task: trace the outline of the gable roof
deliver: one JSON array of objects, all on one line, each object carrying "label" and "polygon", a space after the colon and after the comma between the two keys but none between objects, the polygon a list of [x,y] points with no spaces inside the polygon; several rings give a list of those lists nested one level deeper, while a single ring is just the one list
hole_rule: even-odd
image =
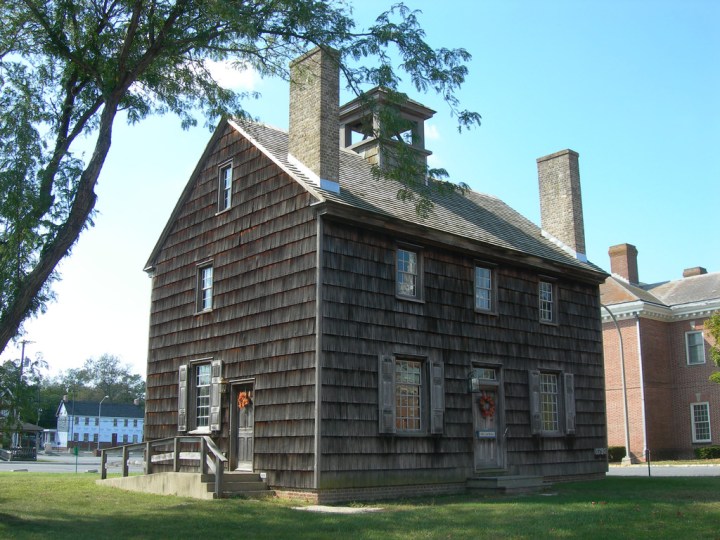
[{"label": "gable roof", "polygon": [[[123,403],[114,403],[102,402],[102,417],[131,418],[144,418],[144,409],[138,405]],[[87,416],[89,417],[98,416],[99,408],[99,401],[61,401],[58,410],[58,415],[64,404],[67,415],[78,416]]]},{"label": "gable roof", "polygon": [[[458,246],[464,243],[472,249],[482,246],[490,247],[495,255],[499,251],[508,259],[525,259],[526,263],[545,268],[549,271],[575,271],[588,280],[599,283],[608,275],[603,270],[589,262],[580,261],[550,238],[545,237],[539,227],[495,197],[468,190],[465,194],[431,195],[434,208],[427,217],[419,217],[412,202],[403,202],[396,197],[401,184],[390,180],[378,180],[372,173],[372,167],[362,156],[350,150],[340,149],[340,192],[336,193],[317,186],[313,174],[288,158],[288,133],[264,124],[237,120],[225,120],[231,127],[254,144],[257,148],[307,191],[332,214],[350,218],[354,213],[358,222],[368,223],[368,217],[382,227],[394,224],[396,228],[407,232],[411,230],[423,238],[434,237],[438,242]],[[146,272],[154,268],[154,262],[185,200],[189,196],[202,163],[224,130],[222,121],[210,141],[146,265]]]}]

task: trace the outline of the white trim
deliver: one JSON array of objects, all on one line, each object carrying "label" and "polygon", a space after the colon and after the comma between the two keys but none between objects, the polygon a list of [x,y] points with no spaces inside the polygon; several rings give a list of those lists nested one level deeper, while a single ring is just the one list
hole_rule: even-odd
[{"label": "white trim", "polygon": [[[686,365],[690,366],[701,365],[706,364],[705,351],[705,342],[704,335],[702,330],[692,330],[684,333],[685,348],[686,358]],[[701,351],[701,362],[690,362],[690,349],[689,338],[688,340],[690,334],[700,334],[701,339],[700,343]]]},{"label": "white trim", "polygon": [[588,263],[587,255],[576,251],[553,235],[547,231],[543,229],[541,229],[542,236],[555,245],[581,262]]},{"label": "white trim", "polygon": [[[708,443],[712,442],[712,427],[710,415],[710,406],[709,402],[705,401],[706,402],[695,402],[690,404],[691,420],[691,425],[692,443]],[[706,439],[698,439],[696,435],[695,405],[704,405],[707,412],[708,438]]]}]

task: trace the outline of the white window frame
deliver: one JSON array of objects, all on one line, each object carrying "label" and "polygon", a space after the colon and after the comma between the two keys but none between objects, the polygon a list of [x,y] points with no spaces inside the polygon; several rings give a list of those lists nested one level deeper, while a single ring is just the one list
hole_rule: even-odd
[{"label": "white window frame", "polygon": [[553,434],[560,433],[560,378],[558,373],[550,372],[540,372],[540,399],[542,426],[542,431],[549,434]]},{"label": "white window frame", "polygon": [[196,312],[201,313],[211,311],[213,307],[214,277],[214,271],[212,262],[209,262],[198,265],[197,270],[196,301]]},{"label": "white window frame", "polygon": [[576,435],[576,403],[574,374],[553,369],[529,370],[529,392],[532,435],[554,437],[559,436]]},{"label": "white window frame", "polygon": [[196,429],[209,431],[210,413],[210,405],[212,382],[211,362],[192,364],[192,374],[193,378],[192,391],[192,406],[194,425]]},{"label": "white window frame", "polygon": [[557,287],[554,281],[546,279],[541,279],[538,283],[538,299],[539,319],[541,323],[548,324],[557,324],[557,311],[558,307],[557,296]]},{"label": "white window frame", "polygon": [[[685,333],[685,339],[686,359],[687,365],[702,365],[706,363],[705,354],[705,343],[704,336],[702,331],[690,331]],[[700,337],[700,342],[690,344],[691,336],[695,337],[699,335]],[[693,358],[691,354],[691,350],[699,350],[699,353]],[[692,360],[697,359],[697,362]]]},{"label": "white window frame", "polygon": [[[477,312],[494,314],[497,313],[497,295],[496,272],[493,266],[483,263],[476,263],[474,269],[474,308]],[[483,306],[479,305],[479,296],[486,296],[487,306]],[[483,275],[478,275],[481,270]]]},{"label": "white window frame", "polygon": [[395,359],[395,415],[396,433],[421,433],[425,431],[425,402],[424,391],[426,384],[424,384],[424,362],[420,360],[400,357]]},{"label": "white window frame", "polygon": [[232,205],[233,162],[226,162],[218,167],[218,213],[228,210]]},{"label": "white window frame", "polygon": [[[395,253],[396,279],[395,278],[396,290],[396,296],[400,298],[418,301],[422,301],[423,297],[423,269],[422,250],[413,246],[407,246],[401,245],[396,248]],[[409,286],[405,284],[412,282],[412,291],[408,293],[405,289]],[[406,260],[404,254],[408,255]]]},{"label": "white window frame", "polygon": [[[710,407],[709,402],[698,402],[690,404],[692,436],[692,443],[707,443],[712,442],[711,424],[710,417]],[[699,438],[698,433],[699,424],[707,425],[707,438]],[[703,409],[706,416],[706,419],[698,419],[697,413]]]}]

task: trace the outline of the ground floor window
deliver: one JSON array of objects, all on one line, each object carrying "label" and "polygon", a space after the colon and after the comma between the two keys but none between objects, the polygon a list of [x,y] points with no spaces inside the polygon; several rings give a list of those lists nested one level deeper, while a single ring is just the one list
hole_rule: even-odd
[{"label": "ground floor window", "polygon": [[711,442],[710,412],[709,410],[709,402],[705,402],[701,403],[695,403],[691,404],[692,437],[693,443]]},{"label": "ground floor window", "polygon": [[178,431],[192,430],[209,431],[218,431],[220,427],[221,408],[220,397],[220,388],[222,381],[222,364],[220,360],[212,360],[212,361],[181,365],[179,369],[178,412]]},{"label": "ground floor window", "polygon": [[444,375],[442,362],[416,358],[398,357],[381,355],[379,367],[379,421],[380,433],[393,434],[420,434],[425,433],[442,434],[444,419]]},{"label": "ground floor window", "polygon": [[195,411],[196,427],[209,427],[210,400],[211,372],[210,364],[203,364],[195,366]]},{"label": "ground floor window", "polygon": [[531,421],[531,427],[533,435],[542,435],[549,436],[575,433],[575,409],[574,378],[573,374],[561,372],[531,370],[529,374]]}]

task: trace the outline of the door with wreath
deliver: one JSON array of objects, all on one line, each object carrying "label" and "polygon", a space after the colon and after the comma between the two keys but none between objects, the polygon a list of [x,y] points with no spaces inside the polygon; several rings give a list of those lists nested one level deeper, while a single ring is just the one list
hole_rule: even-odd
[{"label": "door with wreath", "polygon": [[472,379],[473,385],[472,398],[474,433],[474,462],[476,470],[502,468],[504,464],[504,453],[505,443],[503,423],[502,398],[500,393],[499,374],[497,368],[475,368]]},{"label": "door with wreath", "polygon": [[254,438],[254,394],[252,384],[234,385],[234,390],[236,417],[236,470],[253,470]]}]

